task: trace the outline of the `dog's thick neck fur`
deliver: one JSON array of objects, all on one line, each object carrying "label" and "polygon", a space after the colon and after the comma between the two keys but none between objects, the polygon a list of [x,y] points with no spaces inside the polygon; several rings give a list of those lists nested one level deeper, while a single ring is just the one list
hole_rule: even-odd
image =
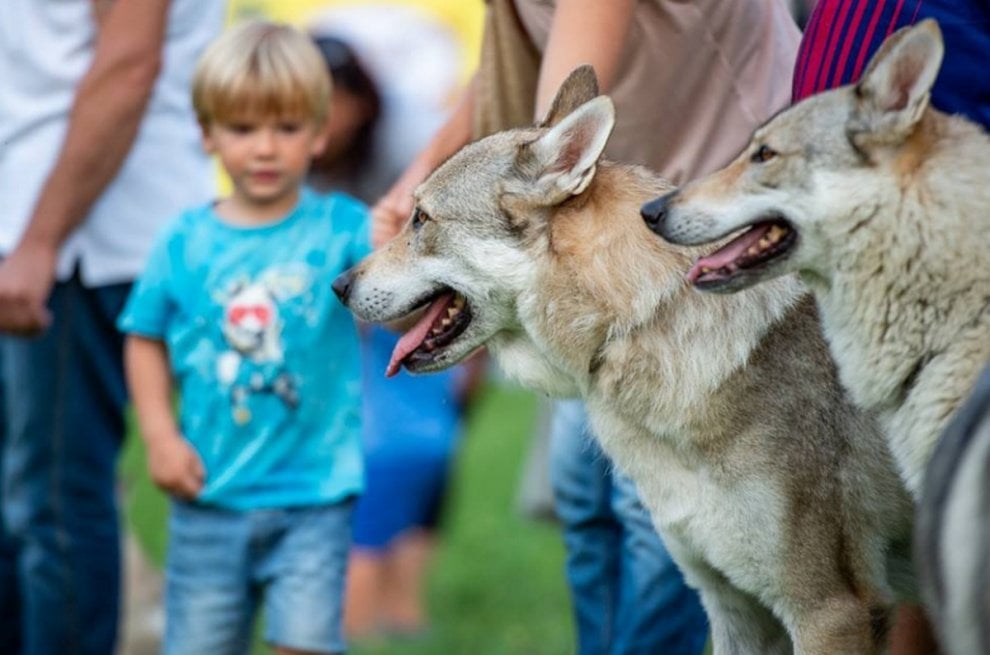
[{"label": "dog's thick neck fur", "polygon": [[990,167],[990,138],[974,125],[929,109],[911,138],[886,160],[877,162],[870,178],[874,204],[855,208],[864,218],[833,222],[838,233],[829,235],[833,248],[828,271],[806,277],[821,304],[824,329],[837,359],[843,381],[861,405],[882,412],[904,477],[912,491],[919,494],[925,463],[949,416],[967,394],[983,364],[990,359]]},{"label": "dog's thick neck fur", "polygon": [[[682,278],[694,253],[691,249],[673,249],[654,238],[639,218],[638,209],[643,199],[672,188],[645,170],[602,163],[590,187],[579,196],[552,210],[544,236],[532,246],[551,250],[544,267],[534,269],[527,287],[543,291],[520,296],[518,311],[523,333],[502,335],[491,345],[503,368],[526,383],[556,395],[569,391],[580,395],[620,393],[627,367],[649,366],[663,371],[662,378],[671,382],[650,396],[651,414],[666,417],[672,432],[693,423],[692,408],[700,409],[716,387],[742,367],[767,331],[766,326],[778,322],[801,297],[804,288],[793,278],[785,278],[728,298],[715,298],[695,292]],[[629,344],[641,344],[636,350],[641,361],[615,361],[613,352],[628,353]],[[696,351],[699,347],[706,351],[705,359],[698,361],[668,354]],[[622,229],[600,229],[600,222],[622,222]],[[555,298],[552,304],[542,304],[545,297]]]}]

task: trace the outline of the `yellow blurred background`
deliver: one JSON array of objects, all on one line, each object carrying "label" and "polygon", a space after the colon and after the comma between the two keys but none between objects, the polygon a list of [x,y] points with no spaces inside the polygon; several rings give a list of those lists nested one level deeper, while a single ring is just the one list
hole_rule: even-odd
[{"label": "yellow blurred background", "polygon": [[329,8],[365,5],[386,5],[409,6],[430,14],[451,29],[462,41],[465,55],[461,63],[464,79],[474,70],[480,48],[484,2],[480,0],[232,0],[229,4],[229,21],[233,22],[242,18],[253,16],[261,16],[298,25],[305,25],[321,12]]}]

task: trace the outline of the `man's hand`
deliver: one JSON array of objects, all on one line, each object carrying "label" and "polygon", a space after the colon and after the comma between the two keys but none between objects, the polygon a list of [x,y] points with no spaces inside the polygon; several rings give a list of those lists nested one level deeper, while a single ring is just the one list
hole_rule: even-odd
[{"label": "man's hand", "polygon": [[407,200],[395,191],[395,187],[394,187],[371,208],[372,228],[372,244],[375,249],[379,248],[392,239],[401,229],[404,218],[408,216],[410,211],[404,211],[405,206],[412,204],[410,195]]},{"label": "man's hand", "polygon": [[379,248],[393,238],[400,230],[414,208],[413,192],[435,167],[435,163],[423,155],[413,162],[387,192],[371,209],[372,223],[372,243],[375,248]]},{"label": "man's hand", "polygon": [[413,192],[439,165],[470,140],[476,82],[472,77],[447,121],[388,191],[372,208],[372,244],[377,249],[397,235],[414,208]]},{"label": "man's hand", "polygon": [[205,477],[205,471],[200,457],[188,442],[179,435],[179,434],[164,435],[149,441],[148,460],[148,467],[151,479],[162,490],[178,498],[186,500],[194,499],[202,489]]},{"label": "man's hand", "polygon": [[20,242],[0,266],[0,331],[20,335],[32,335],[44,330],[51,320],[45,306],[52,287],[58,248],[69,235],[88,215],[91,208],[114,177],[131,149],[160,70],[170,0],[90,0],[94,19],[98,27],[94,52],[89,68],[76,88],[65,137],[57,158],[43,185]]},{"label": "man's hand", "polygon": [[57,250],[48,247],[23,244],[11,253],[0,265],[0,331],[19,336],[31,336],[42,332],[50,323],[51,317],[47,307],[47,301],[54,283]]}]

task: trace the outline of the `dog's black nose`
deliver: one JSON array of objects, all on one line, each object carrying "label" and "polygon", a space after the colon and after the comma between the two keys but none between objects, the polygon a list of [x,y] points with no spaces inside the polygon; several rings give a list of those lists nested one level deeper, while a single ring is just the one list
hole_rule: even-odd
[{"label": "dog's black nose", "polygon": [[666,218],[669,202],[676,192],[672,192],[643,204],[641,208],[641,215],[649,228],[655,233],[659,233],[659,227]]},{"label": "dog's black nose", "polygon": [[332,284],[332,288],[340,301],[346,305],[348,299],[352,288],[353,278],[353,269],[349,269],[338,275]]}]

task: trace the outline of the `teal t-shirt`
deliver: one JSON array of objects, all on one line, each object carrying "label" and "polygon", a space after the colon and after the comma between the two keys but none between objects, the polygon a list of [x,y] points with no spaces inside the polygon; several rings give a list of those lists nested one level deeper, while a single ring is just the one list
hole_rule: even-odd
[{"label": "teal t-shirt", "polygon": [[360,362],[357,329],[349,312],[337,300],[330,287],[335,277],[371,252],[368,213],[363,204],[342,194],[324,196],[306,190],[293,211],[279,222],[257,227],[232,226],[219,218],[210,204],[182,213],[160,236],[118,322],[122,331],[164,341],[181,399],[179,422],[184,436],[201,455],[207,477],[198,501],[238,510],[331,503],[361,490],[363,479],[360,434]]}]

